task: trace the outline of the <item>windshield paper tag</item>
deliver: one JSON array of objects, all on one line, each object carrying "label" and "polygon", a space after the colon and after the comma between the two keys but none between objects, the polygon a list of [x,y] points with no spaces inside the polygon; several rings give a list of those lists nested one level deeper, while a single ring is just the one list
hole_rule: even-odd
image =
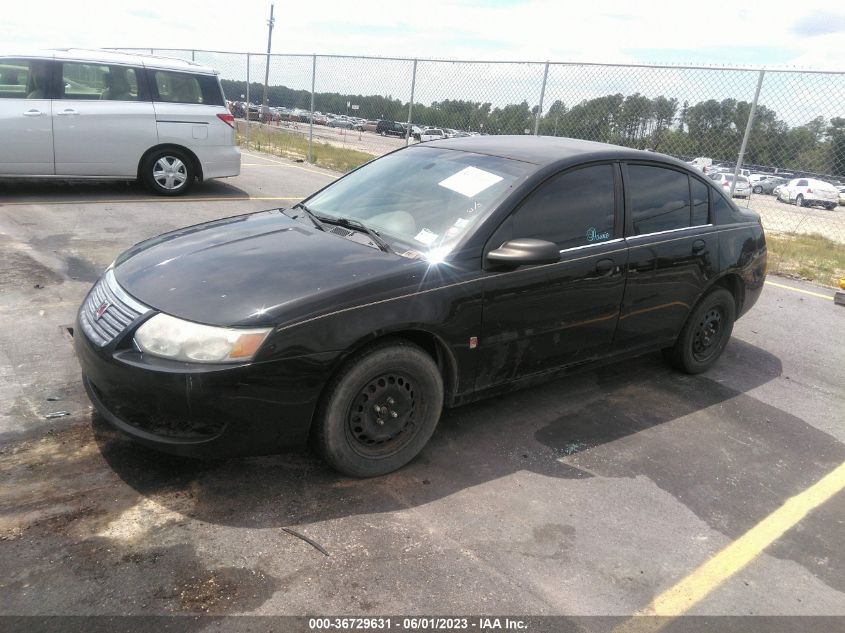
[{"label": "windshield paper tag", "polygon": [[427,246],[431,245],[438,238],[438,234],[432,232],[426,228],[423,228],[415,237],[414,239],[419,242]]},{"label": "windshield paper tag", "polygon": [[473,167],[467,167],[438,183],[441,186],[454,191],[468,197],[472,197],[503,179],[501,176]]}]

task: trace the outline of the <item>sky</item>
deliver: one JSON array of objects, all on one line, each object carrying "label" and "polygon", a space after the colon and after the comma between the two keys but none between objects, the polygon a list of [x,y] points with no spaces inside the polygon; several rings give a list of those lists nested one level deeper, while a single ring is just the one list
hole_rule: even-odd
[{"label": "sky", "polygon": [[[421,57],[479,60],[583,61],[587,62],[701,64],[807,68],[845,71],[845,5],[830,0],[744,1],[735,3],[615,1],[572,2],[568,0],[439,0],[384,2],[369,0],[324,0],[314,3],[276,1],[276,25],[273,38],[273,52]],[[0,23],[0,41],[6,53],[53,47],[127,47],[184,48],[260,52],[266,49],[266,25],[270,2],[262,0],[182,0],[178,3],[150,0],[41,0],[36,13],[26,2],[5,2]]]}]

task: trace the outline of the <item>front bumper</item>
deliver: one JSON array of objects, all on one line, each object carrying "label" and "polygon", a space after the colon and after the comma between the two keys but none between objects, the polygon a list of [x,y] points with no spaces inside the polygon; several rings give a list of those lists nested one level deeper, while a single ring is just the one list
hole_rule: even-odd
[{"label": "front bumper", "polygon": [[140,443],[155,449],[184,456],[207,457],[272,454],[290,446],[303,445],[307,441],[311,421],[330,359],[320,355],[234,366],[201,366],[149,358],[130,348],[120,350],[120,342],[101,349],[90,342],[77,322],[74,339],[75,350],[82,370],[84,386],[94,407],[111,425]]}]

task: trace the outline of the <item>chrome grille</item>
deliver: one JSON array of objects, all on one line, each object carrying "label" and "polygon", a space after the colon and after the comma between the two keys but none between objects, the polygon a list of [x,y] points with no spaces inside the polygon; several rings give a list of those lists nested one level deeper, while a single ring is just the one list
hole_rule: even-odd
[{"label": "chrome grille", "polygon": [[135,320],[151,309],[133,299],[117,284],[113,271],[109,269],[92,288],[80,309],[80,325],[86,335],[92,342],[101,347],[110,343],[116,338]]}]

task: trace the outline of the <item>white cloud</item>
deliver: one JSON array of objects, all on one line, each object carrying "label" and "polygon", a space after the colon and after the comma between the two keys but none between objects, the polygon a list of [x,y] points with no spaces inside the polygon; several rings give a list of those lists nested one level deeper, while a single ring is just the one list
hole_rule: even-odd
[{"label": "white cloud", "polygon": [[[633,51],[645,48],[650,56],[670,54],[675,62],[684,62],[684,50],[696,63],[702,60],[698,50],[729,50],[736,64],[767,63],[766,52],[770,52],[771,64],[798,64],[845,70],[845,53],[840,34],[810,36],[800,25],[814,22],[818,15],[832,15],[829,0],[810,0],[797,6],[784,0],[745,1],[739,9],[723,4],[608,1],[574,3],[557,0],[494,1],[488,4],[480,0],[433,0],[390,3],[371,0],[324,0],[316,6],[278,2],[273,46],[276,52],[359,54],[448,58],[626,62],[649,61]],[[251,51],[260,52],[266,45],[266,20],[270,2],[215,0],[183,0],[174,12],[172,2],[155,1],[45,0],[36,13],[26,3],[6,3],[0,28],[0,38],[7,48],[133,46]]]}]

